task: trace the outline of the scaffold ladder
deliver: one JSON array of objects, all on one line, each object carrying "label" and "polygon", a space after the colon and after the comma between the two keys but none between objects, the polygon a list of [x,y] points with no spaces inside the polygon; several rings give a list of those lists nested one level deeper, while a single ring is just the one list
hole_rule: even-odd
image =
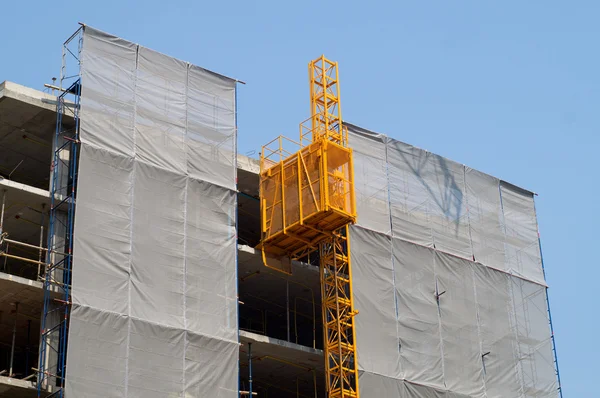
[{"label": "scaffold ladder", "polygon": [[[54,153],[51,174],[51,181],[47,255],[43,279],[44,295],[37,383],[37,397],[65,398],[68,333],[71,308],[71,274],[73,262],[73,235],[75,212],[76,187],[78,167],[77,163],[79,146],[79,118],[81,87],[80,62],[83,39],[83,27],[80,27],[63,45],[63,59],[60,83],[61,94],[57,98],[57,118],[54,142]],[[70,76],[68,64],[73,64],[74,74]]]}]

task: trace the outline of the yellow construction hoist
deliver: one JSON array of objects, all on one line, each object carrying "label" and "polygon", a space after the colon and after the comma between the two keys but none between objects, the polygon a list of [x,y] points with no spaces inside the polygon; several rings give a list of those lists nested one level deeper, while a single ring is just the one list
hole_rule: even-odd
[{"label": "yellow construction hoist", "polygon": [[299,142],[280,136],[262,147],[260,169],[261,242],[259,246],[266,266],[291,275],[291,260],[303,260],[313,253],[318,253],[320,270],[327,396],[331,398],[359,398],[357,357],[355,343],[354,317],[357,313],[353,305],[349,234],[348,226],[356,221],[352,149],[348,147],[348,133],[342,122],[338,68],[337,62],[333,62],[322,56],[309,64],[311,116],[300,125]]}]

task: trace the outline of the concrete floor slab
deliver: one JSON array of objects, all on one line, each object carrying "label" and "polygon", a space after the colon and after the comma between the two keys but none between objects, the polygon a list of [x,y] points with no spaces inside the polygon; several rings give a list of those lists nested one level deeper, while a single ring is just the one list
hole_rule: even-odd
[{"label": "concrete floor slab", "polygon": [[56,127],[56,97],[46,93],[10,82],[2,82],[0,86],[0,150],[4,154],[0,159],[0,175],[15,180],[43,189],[47,189],[49,185],[50,166],[52,158],[52,144]]},{"label": "concrete floor slab", "polygon": [[[0,398],[37,398],[37,388],[35,382],[0,376]],[[42,392],[42,397],[47,397],[50,393]]]},{"label": "concrete floor slab", "polygon": [[324,396],[324,360],[322,351],[281,340],[244,331],[240,331],[240,340],[242,344],[240,348],[240,367],[241,389],[248,391],[248,348],[250,342],[252,353],[252,361],[253,391],[259,392],[259,396],[294,397],[319,397]]},{"label": "concrete floor slab", "polygon": [[259,174],[260,170],[260,162],[258,159],[252,158],[241,154],[237,154],[237,163],[238,171],[241,170],[257,175]]},{"label": "concrete floor slab", "polygon": [[291,341],[309,347],[322,347],[322,328],[320,296],[320,276],[318,267],[298,262],[292,262],[292,276],[268,268],[263,264],[260,251],[241,245],[238,251],[238,288],[239,298],[244,303],[240,305],[240,328],[256,333]]},{"label": "concrete floor slab", "polygon": [[[15,320],[15,315],[17,320],[17,331],[16,346],[21,348],[27,345],[27,329],[29,325],[28,321],[31,321],[32,336],[29,344],[33,344],[37,346],[40,327],[40,321],[43,308],[43,283],[0,272],[0,344],[10,346],[12,339],[12,333]],[[16,303],[18,303],[18,315],[16,312]]]}]

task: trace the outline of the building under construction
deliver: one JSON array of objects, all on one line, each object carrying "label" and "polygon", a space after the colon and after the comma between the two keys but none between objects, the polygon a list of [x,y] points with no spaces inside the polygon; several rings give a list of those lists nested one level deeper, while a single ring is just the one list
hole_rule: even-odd
[{"label": "building under construction", "polygon": [[83,25],[64,44],[61,78],[42,92],[5,81],[0,88],[0,398],[193,397],[488,398],[562,397],[534,201],[534,193],[437,155],[343,121],[337,64],[322,56],[308,64],[311,113],[295,138],[280,137],[265,145],[258,160],[239,155],[236,89],[241,82]]}]

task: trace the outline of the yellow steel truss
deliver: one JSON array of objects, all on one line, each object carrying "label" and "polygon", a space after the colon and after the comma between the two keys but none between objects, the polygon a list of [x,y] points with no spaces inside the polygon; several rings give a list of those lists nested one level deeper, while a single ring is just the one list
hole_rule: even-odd
[{"label": "yellow steel truss", "polygon": [[[355,339],[354,317],[357,313],[353,303],[349,235],[348,226],[354,219],[332,234],[331,238],[322,241],[319,246],[322,299],[322,308],[324,332],[324,346],[327,392],[329,398],[342,398],[359,397],[358,378],[358,368]],[[323,56],[309,63],[311,110],[312,142],[324,140],[329,141],[344,147],[348,147],[347,129],[343,127],[340,99],[340,91],[338,65]],[[324,182],[330,189],[345,195],[345,190],[336,179],[327,178]],[[349,161],[350,180],[354,181],[352,161]],[[354,188],[352,184],[351,194],[354,205]],[[301,126],[301,143],[304,138]],[[354,207],[352,215],[356,215]]]},{"label": "yellow steel truss", "polygon": [[359,397],[357,356],[355,347],[354,308],[353,301],[348,226],[356,221],[352,151],[348,146],[348,133],[342,122],[339,87],[338,65],[323,56],[309,63],[309,72],[311,107],[311,117],[300,124],[300,143],[280,137],[265,145],[261,153],[260,194],[262,239],[258,248],[262,249],[264,265],[291,274],[291,260],[300,258],[318,250],[320,263],[325,364],[327,393],[329,398],[350,398]]},{"label": "yellow steel truss", "polygon": [[331,239],[325,241],[320,244],[320,261],[322,309],[324,330],[324,348],[327,390],[329,398],[342,398],[359,397],[358,380],[358,369],[355,339],[354,317],[357,313],[354,309],[352,291],[352,278],[349,253],[349,246],[348,225],[335,232]]},{"label": "yellow steel truss", "polygon": [[303,132],[301,127],[301,140],[309,138],[313,143],[322,139],[334,142],[339,145],[347,147],[347,132],[343,127],[340,100],[338,67],[337,62],[330,61],[323,56],[309,63],[310,96],[311,100],[311,132]]}]

